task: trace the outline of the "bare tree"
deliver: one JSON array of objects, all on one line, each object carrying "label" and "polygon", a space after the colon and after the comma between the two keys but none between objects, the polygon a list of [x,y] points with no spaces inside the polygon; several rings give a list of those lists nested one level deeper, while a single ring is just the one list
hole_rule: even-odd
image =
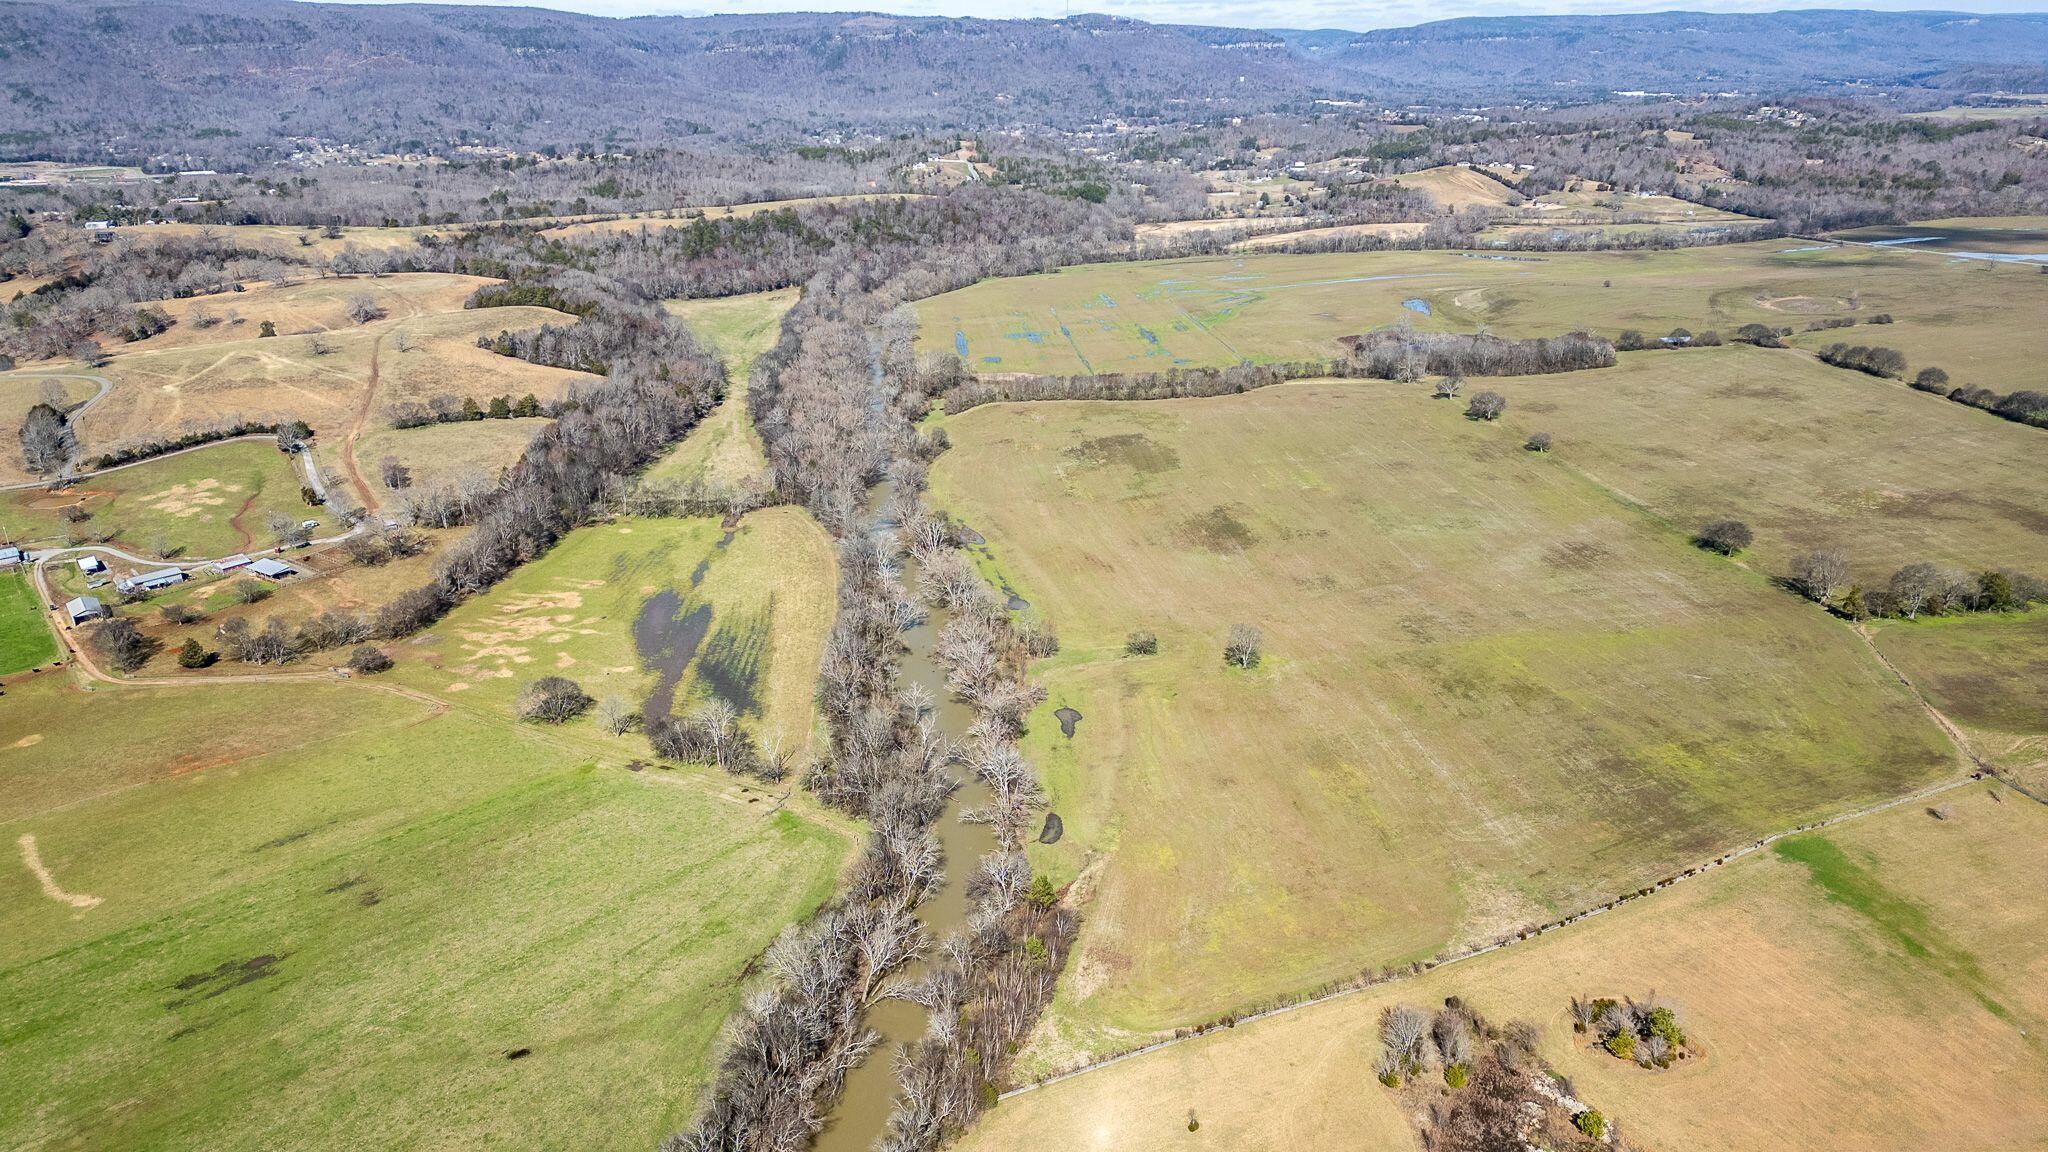
[{"label": "bare tree", "polygon": [[1243,669],[1249,669],[1257,666],[1262,658],[1262,635],[1259,629],[1251,625],[1239,624],[1232,626],[1228,635],[1224,652],[1225,663]]},{"label": "bare tree", "polygon": [[1850,574],[1848,562],[1839,553],[1828,550],[1818,550],[1797,556],[1792,560],[1791,583],[1805,596],[1816,603],[1825,604],[1831,602],[1837,590],[1845,584]]},{"label": "bare tree", "polygon": [[40,474],[59,472],[68,464],[76,445],[74,434],[61,410],[45,401],[31,407],[20,430],[20,438],[25,462],[30,471]]},{"label": "bare tree", "polygon": [[547,676],[523,686],[517,697],[516,710],[520,719],[555,724],[563,723],[587,709],[593,702],[574,681],[558,676]]},{"label": "bare tree", "polygon": [[359,292],[349,296],[346,302],[346,314],[354,323],[363,324],[382,318],[386,315],[386,311],[376,303],[375,299],[367,292]]},{"label": "bare tree", "polygon": [[1726,555],[1731,555],[1751,545],[1754,534],[1744,522],[1729,519],[1708,522],[1694,535],[1694,542],[1699,546]]},{"label": "bare tree", "polygon": [[638,726],[641,720],[640,713],[623,697],[613,694],[602,699],[597,707],[598,724],[609,734],[622,735]]},{"label": "bare tree", "polygon": [[1503,413],[1506,407],[1506,399],[1499,393],[1488,390],[1476,393],[1470,398],[1465,414],[1468,419],[1483,421],[1493,421]]}]

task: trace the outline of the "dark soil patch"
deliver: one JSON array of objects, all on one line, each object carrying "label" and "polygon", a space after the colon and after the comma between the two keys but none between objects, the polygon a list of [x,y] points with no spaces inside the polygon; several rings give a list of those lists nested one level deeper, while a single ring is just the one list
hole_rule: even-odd
[{"label": "dark soil patch", "polygon": [[324,889],[324,894],[337,894],[346,892],[364,883],[366,878],[357,876],[345,879]]},{"label": "dark soil patch", "polygon": [[504,1054],[504,1058],[509,1061],[514,1061],[522,1059],[532,1054],[532,1049],[529,1047],[519,1047],[508,1051]]},{"label": "dark soil patch", "polygon": [[685,611],[680,596],[673,590],[662,590],[644,602],[631,627],[635,646],[644,668],[657,673],[657,681],[646,702],[644,714],[650,721],[671,714],[676,690],[682,676],[710,629],[713,614],[709,605],[700,605]]},{"label": "dark soil patch", "polygon": [[635,759],[623,765],[627,771],[636,773],[641,772],[648,766],[646,761]]},{"label": "dark soil patch", "polygon": [[1063,822],[1057,813],[1049,812],[1046,816],[1040,833],[1038,837],[1038,842],[1047,845],[1056,843],[1063,837]]},{"label": "dark soil patch", "polygon": [[1076,726],[1083,718],[1083,714],[1070,707],[1062,706],[1055,711],[1054,715],[1058,720],[1063,736],[1070,739],[1074,736]]},{"label": "dark soil patch", "polygon": [[306,829],[284,835],[258,845],[255,851],[262,851],[282,847],[307,838],[313,833],[314,829]]},{"label": "dark soil patch", "polygon": [[1181,528],[1194,545],[1212,552],[1223,553],[1241,552],[1257,541],[1256,533],[1229,508],[1219,505],[1207,512],[1184,521]]},{"label": "dark soil patch", "polygon": [[1179,457],[1172,447],[1158,443],[1141,433],[1125,433],[1087,439],[1066,450],[1066,455],[1085,466],[1120,465],[1141,473],[1154,474],[1175,470],[1180,467]]}]

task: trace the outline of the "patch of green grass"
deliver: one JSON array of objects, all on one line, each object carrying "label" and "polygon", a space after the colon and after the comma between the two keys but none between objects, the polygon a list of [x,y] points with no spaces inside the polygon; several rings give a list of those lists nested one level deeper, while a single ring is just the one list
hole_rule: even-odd
[{"label": "patch of green grass", "polygon": [[[108,785],[5,824],[7,852],[26,834],[62,892],[99,901],[84,909],[50,898],[18,861],[0,872],[0,993],[8,1042],[0,1048],[0,1131],[8,1145],[249,1148],[313,1145],[465,1148],[536,1142],[544,1147],[645,1148],[687,1121],[708,1075],[717,1031],[741,995],[741,970],[778,931],[828,897],[849,844],[840,832],[722,795],[723,782],[682,771],[625,772],[621,756],[594,758],[577,743],[464,708],[436,716],[420,701],[327,686],[359,728],[302,746],[122,786],[123,748],[69,766]],[[233,731],[255,713],[240,690],[170,692],[197,730]],[[91,726],[99,699],[77,703],[77,723]]]},{"label": "patch of green grass", "polygon": [[160,545],[180,556],[217,557],[274,543],[265,521],[274,512],[295,523],[308,518],[326,519],[323,510],[305,505],[300,492],[301,479],[290,460],[267,441],[236,441],[103,474],[56,493],[36,489],[0,494],[0,527],[20,539],[49,543],[62,541],[71,527],[62,516],[65,507],[80,506],[92,515],[79,529],[111,537],[113,544],[140,555],[152,556]]},{"label": "patch of green grass", "polygon": [[1834,903],[1850,909],[1868,921],[1881,936],[1909,958],[1939,970],[1966,988],[1982,1006],[2001,1019],[2011,1020],[2011,1011],[1988,995],[1986,978],[1976,958],[1948,939],[1921,908],[1891,891],[1877,876],[1848,856],[1834,841],[1823,835],[1803,835],[1779,840],[1773,847],[1779,858],[1805,866],[1811,881]]},{"label": "patch of green grass", "polygon": [[0,675],[21,671],[54,661],[59,655],[54,637],[43,616],[42,607],[27,576],[20,571],[0,573]]},{"label": "patch of green grass", "polygon": [[1874,628],[1878,646],[1952,719],[1968,726],[2021,736],[2048,735],[2048,610],[2036,609],[2025,614],[1977,615],[1884,622]]},{"label": "patch of green grass", "polygon": [[704,484],[714,488],[732,490],[759,483],[767,468],[765,452],[748,412],[748,385],[754,359],[774,346],[779,336],[781,319],[796,302],[797,288],[732,297],[665,302],[665,307],[687,324],[695,336],[722,356],[728,373],[728,393],[722,404],[648,471],[649,480]]},{"label": "patch of green grass", "polygon": [[[991,280],[919,303],[920,351],[959,353],[975,371],[1072,374],[1336,357],[1339,337],[1405,322],[1423,330],[1472,332],[1483,325],[1504,337],[1547,336],[1583,326],[1611,338],[1627,327],[1657,336],[1679,326],[1728,334],[1747,322],[1794,328],[1793,343],[1810,351],[1838,341],[1892,346],[1905,354],[1912,368],[1942,366],[1955,381],[2007,391],[2039,383],[2033,367],[2048,355],[2048,332],[2008,318],[2048,311],[2048,279],[2029,267],[1946,260],[1868,248],[1797,251],[1811,244],[1781,240],[1656,252],[1549,253],[1498,260],[1459,252],[1251,254],[1071,267],[1043,275]],[[1825,317],[1857,321],[1851,329],[1804,332],[1806,324]],[[1427,315],[1403,307],[1411,298],[1428,304]],[[1868,327],[1866,320],[1890,314],[1893,324]]]}]

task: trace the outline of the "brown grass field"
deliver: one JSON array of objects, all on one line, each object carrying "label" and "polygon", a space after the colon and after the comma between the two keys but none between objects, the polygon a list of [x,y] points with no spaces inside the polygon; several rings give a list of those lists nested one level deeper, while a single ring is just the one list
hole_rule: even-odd
[{"label": "brown grass field", "polygon": [[1470,207],[1505,207],[1517,193],[1483,171],[1452,165],[1446,165],[1395,176],[1393,180],[1404,187],[1423,192],[1431,197],[1442,211],[1454,212]]},{"label": "brown grass field", "polygon": [[[361,471],[386,509],[395,508],[401,495],[384,484],[379,465],[385,456],[395,456],[409,467],[415,489],[446,482],[471,471],[494,479],[502,469],[515,462],[537,433],[551,422],[545,416],[435,424],[406,429],[382,428],[363,434],[354,451]],[[339,467],[339,442],[322,442],[317,448],[324,465]]]},{"label": "brown grass field", "polygon": [[1873,627],[1878,648],[1969,736],[1974,750],[2036,793],[2048,797],[2048,610],[2037,608],[2028,614],[1877,622]]},{"label": "brown grass field", "polygon": [[[44,399],[46,392],[53,391],[67,405],[75,405],[91,397],[97,390],[95,385],[83,378],[53,374],[12,373],[0,376],[0,428],[18,432],[30,408]],[[18,434],[0,435],[0,483],[11,483],[33,479],[24,464]]]},{"label": "brown grass field", "polygon": [[[1077,878],[1087,929],[1026,1069],[1044,1069],[1379,964],[1398,963],[1584,907],[1766,832],[1892,794],[1955,769],[1942,735],[1849,630],[1746,571],[1688,546],[1684,536],[1576,473],[1567,454],[1528,454],[1514,429],[1472,424],[1416,388],[1357,382],[1283,385],[1237,397],[1138,404],[1058,403],[989,406],[945,420],[955,448],[933,468],[934,499],[988,537],[985,569],[1060,629],[1062,653],[1033,672],[1051,694],[1027,741],[1067,835],[1033,859],[1062,883]],[[1220,646],[1234,622],[1264,630],[1267,660],[1251,674],[1224,668]],[[1159,634],[1159,657],[1123,658],[1123,636],[1140,627]],[[1085,715],[1072,741],[1049,718],[1063,705]]]},{"label": "brown grass field", "polygon": [[[243,339],[118,354],[100,373],[115,381],[116,389],[78,424],[88,451],[149,438],[186,427],[208,427],[243,419],[304,419],[322,434],[345,434],[368,402],[367,425],[386,425],[389,406],[445,393],[479,399],[532,392],[546,401],[588,376],[497,355],[475,346],[479,337],[546,324],[573,324],[573,318],[547,309],[526,307],[461,310],[402,315],[331,333]],[[373,361],[379,373],[374,396],[369,389]]]},{"label": "brown grass field", "polygon": [[688,325],[695,335],[723,358],[728,374],[728,396],[686,438],[649,470],[648,479],[703,484],[714,490],[739,491],[752,487],[765,489],[768,466],[765,451],[747,410],[749,379],[755,358],[772,348],[779,336],[781,319],[797,301],[797,288],[732,297],[666,302],[665,307]]},{"label": "brown grass field", "polygon": [[460,226],[387,228],[350,226],[342,228],[340,237],[327,238],[319,228],[281,225],[236,225],[230,226],[171,222],[123,226],[116,231],[120,237],[170,237],[185,238],[208,234],[230,239],[239,246],[289,258],[331,258],[352,247],[368,252],[381,253],[403,251],[416,247],[420,235],[456,231]]},{"label": "brown grass field", "polygon": [[[1417,1148],[1406,1118],[1372,1077],[1378,1011],[1395,1002],[1433,1008],[1445,995],[1461,996],[1494,1021],[1524,1018],[1542,1027],[1544,1057],[1643,1147],[1739,1152],[1762,1148],[1823,1148],[1848,1152],[2038,1149],[2048,1128],[2048,1060],[2037,1037],[2048,1020],[2048,965],[2038,944],[2048,930],[2048,813],[2009,791],[1999,804],[1981,784],[1943,797],[1953,811],[1940,822],[1912,804],[1765,852],[1616,911],[1466,963],[1175,1046],[1001,1102],[960,1145],[967,1152],[1202,1149]],[[1570,995],[1644,995],[1652,990],[1676,1008],[1705,1058],[1651,1073],[1592,1049],[1572,1033],[1566,1008]]]},{"label": "brown grass field", "polygon": [[548,234],[568,239],[612,233],[631,233],[643,230],[687,226],[699,218],[709,219],[742,218],[766,212],[826,204],[910,198],[911,193],[865,193],[753,202],[733,205],[717,205],[676,209],[672,212],[570,222],[546,230]]},{"label": "brown grass field", "polygon": [[[378,276],[327,277],[284,284],[256,284],[240,292],[232,291],[152,303],[177,321],[172,327],[142,342],[109,345],[117,353],[153,352],[167,349],[256,339],[262,321],[271,321],[280,337],[322,332],[351,332],[359,326],[346,313],[352,298],[366,296],[393,321],[462,311],[465,299],[480,288],[497,282],[485,278],[434,273],[413,273]],[[196,321],[207,316],[217,322],[205,327]]]}]

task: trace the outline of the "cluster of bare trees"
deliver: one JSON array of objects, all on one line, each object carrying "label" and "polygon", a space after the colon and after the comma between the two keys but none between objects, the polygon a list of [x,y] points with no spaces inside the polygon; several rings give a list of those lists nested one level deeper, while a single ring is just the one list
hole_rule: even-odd
[{"label": "cluster of bare trees", "polygon": [[284,665],[302,658],[309,653],[360,644],[371,637],[371,621],[362,614],[342,608],[329,608],[305,620],[295,629],[282,617],[272,616],[259,627],[246,617],[230,617],[216,628],[216,638],[224,655],[238,662],[261,665]]},{"label": "cluster of bare trees", "polygon": [[1017,376],[994,379],[970,377],[943,392],[946,411],[953,414],[989,403],[1012,401],[1083,399],[1126,400],[1167,399],[1235,394],[1291,380],[1352,374],[1351,366],[1345,361],[1306,361],[1268,364],[1241,363],[1221,368],[1175,368],[1156,373],[1109,373],[1074,376]]},{"label": "cluster of bare trees", "polygon": [[43,400],[30,408],[19,431],[23,460],[29,471],[39,474],[58,473],[67,466],[76,448],[76,438],[59,403]]},{"label": "cluster of bare trees", "polygon": [[1625,1152],[1629,1149],[1613,1122],[1574,1095],[1570,1083],[1555,1075],[1538,1054],[1539,1030],[1527,1021],[1512,1021],[1502,1027],[1486,1020],[1454,995],[1434,1015],[1404,1003],[1385,1008],[1378,1023],[1382,1050],[1374,1073],[1390,1089],[1408,1085],[1402,1097],[1425,1147],[1440,1152],[1491,1152],[1496,1149],[1600,1147]]},{"label": "cluster of bare trees", "polygon": [[753,736],[740,722],[738,710],[724,700],[713,698],[696,707],[688,717],[660,716],[645,721],[648,735],[655,752],[664,759],[684,763],[706,763],[733,774],[750,776],[770,782],[780,781],[787,773],[787,759],[776,749],[764,753]]},{"label": "cluster of bare trees", "polygon": [[1603,338],[1577,331],[1556,337],[1510,340],[1488,334],[1423,333],[1404,327],[1371,332],[1346,339],[1355,373],[1378,378],[1416,382],[1429,375],[1492,376],[1543,374],[1609,367],[1616,363],[1614,345]]}]

